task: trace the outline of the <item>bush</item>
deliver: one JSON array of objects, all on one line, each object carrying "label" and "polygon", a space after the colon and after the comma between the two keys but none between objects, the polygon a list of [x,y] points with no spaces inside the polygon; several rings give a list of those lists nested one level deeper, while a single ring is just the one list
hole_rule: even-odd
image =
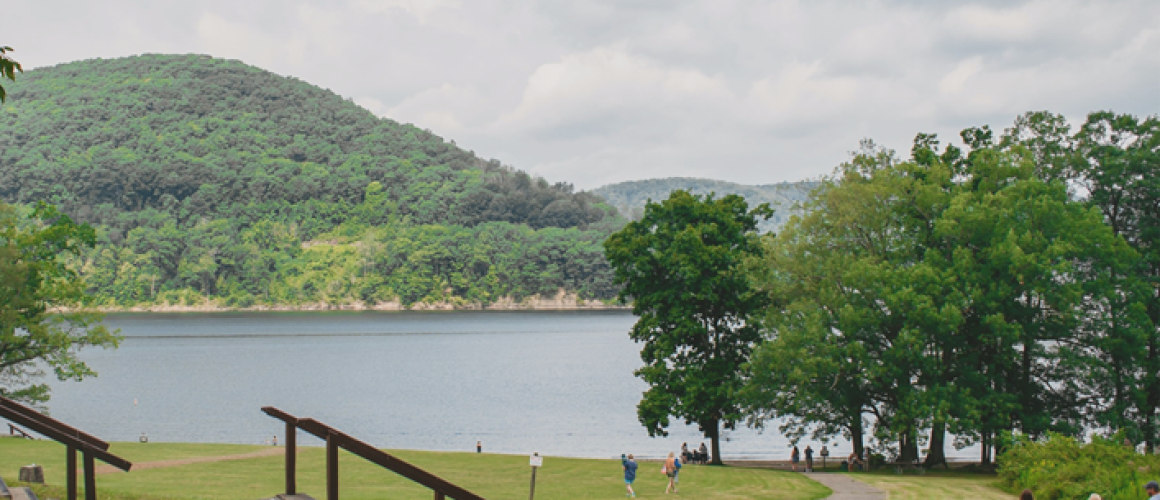
[{"label": "bush", "polygon": [[1012,446],[998,457],[998,472],[1004,484],[1015,490],[1032,489],[1037,499],[1051,500],[1066,499],[1088,499],[1091,493],[1098,493],[1106,500],[1140,500],[1148,498],[1142,487],[1147,481],[1160,479],[1160,457],[1153,455],[1139,455],[1135,449],[1122,445],[1122,439],[1094,437],[1091,443],[1084,444],[1070,437],[1051,434],[1047,439],[1036,441],[1018,437]]}]

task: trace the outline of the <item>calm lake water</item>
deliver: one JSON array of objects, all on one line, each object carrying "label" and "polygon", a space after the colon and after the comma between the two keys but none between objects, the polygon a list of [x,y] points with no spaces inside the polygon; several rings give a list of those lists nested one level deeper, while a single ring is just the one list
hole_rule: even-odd
[{"label": "calm lake water", "polygon": [[[262,406],[275,406],[300,417],[314,417],[380,448],[472,451],[478,439],[491,452],[605,458],[627,453],[650,457],[678,450],[683,441],[695,446],[703,441],[695,426],[674,425],[668,438],[650,438],[636,419],[636,405],[647,386],[632,374],[640,365],[639,348],[626,334],[636,318],[624,311],[537,312],[407,312],[120,314],[106,316],[106,323],[126,336],[119,350],[84,350],[80,355],[100,376],[80,382],[53,382],[52,415],[107,440],[133,441],[144,431],[152,441],[258,444],[283,433],[282,424],[259,411]],[[763,434],[747,429],[731,432],[722,446],[725,458],[787,458],[788,441],[773,429]],[[302,445],[323,445],[322,441],[300,432]],[[840,442],[833,455],[849,446]]]}]

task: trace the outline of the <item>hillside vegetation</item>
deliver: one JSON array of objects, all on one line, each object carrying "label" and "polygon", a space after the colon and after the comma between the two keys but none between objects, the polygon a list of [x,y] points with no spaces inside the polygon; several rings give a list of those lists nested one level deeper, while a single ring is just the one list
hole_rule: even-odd
[{"label": "hillside vegetation", "polygon": [[20,205],[44,200],[97,227],[102,241],[78,263],[92,288],[92,305],[114,307],[162,304],[200,305],[210,302],[226,306],[441,302],[487,304],[502,299],[555,294],[562,289],[588,299],[609,299],[615,294],[600,243],[624,222],[613,208],[565,183],[552,184],[466,151],[427,131],[379,117],[329,91],[237,62],[196,55],[148,55],[115,59],[82,61],[29,71],[9,88],[9,100],[0,110],[0,200]]},{"label": "hillside vegetation", "polygon": [[795,206],[806,200],[810,191],[819,183],[811,181],[757,185],[746,185],[717,180],[681,177],[629,181],[603,186],[592,191],[601,197],[627,217],[636,220],[643,214],[643,208],[648,201],[659,202],[668,198],[672,191],[682,189],[700,195],[715,193],[718,198],[730,194],[736,194],[745,198],[751,207],[763,203],[768,203],[774,210],[774,214],[769,220],[759,223],[759,229],[763,232],[769,232],[781,227],[790,217],[799,211]]}]

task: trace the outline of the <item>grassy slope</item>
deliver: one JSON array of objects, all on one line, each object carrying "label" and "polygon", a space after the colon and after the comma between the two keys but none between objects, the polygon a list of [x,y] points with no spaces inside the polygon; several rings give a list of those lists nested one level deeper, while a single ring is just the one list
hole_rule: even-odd
[{"label": "grassy slope", "polygon": [[897,475],[892,471],[885,470],[868,473],[853,473],[849,475],[853,478],[868,483],[888,493],[891,500],[922,500],[963,499],[967,498],[981,500],[1008,499],[1018,497],[1002,490],[997,486],[998,478],[992,474],[983,474],[967,472],[934,470],[922,475],[909,474]]},{"label": "grassy slope", "polygon": [[[99,492],[120,498],[147,499],[158,498],[255,499],[281,492],[283,483],[282,456],[263,458],[209,463],[100,475],[97,479]],[[816,499],[829,495],[829,490],[799,475],[764,469],[689,466],[682,470],[681,496],[688,498],[751,499]],[[396,451],[398,456],[487,498],[519,498],[527,494],[530,472],[526,456],[410,451]],[[537,475],[537,499],[576,499],[617,497],[624,492],[620,462],[613,460],[572,459],[548,457]],[[340,487],[343,499],[432,498],[428,490],[344,452],[340,457]],[[63,486],[64,449],[60,444],[0,438],[0,475],[14,480],[20,466],[33,462],[44,465],[49,486]],[[247,453],[263,448],[258,446],[139,443],[115,443],[109,450],[134,462]],[[325,493],[324,449],[303,447],[299,456],[299,490],[321,499]],[[664,497],[665,480],[656,463],[642,463],[636,486],[640,498]]]}]

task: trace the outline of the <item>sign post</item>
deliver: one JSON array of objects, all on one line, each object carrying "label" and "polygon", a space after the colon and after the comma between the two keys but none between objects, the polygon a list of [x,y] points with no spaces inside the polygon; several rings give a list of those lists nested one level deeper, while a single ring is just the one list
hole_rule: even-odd
[{"label": "sign post", "polygon": [[531,482],[529,500],[534,500],[536,470],[543,465],[543,457],[539,456],[537,451],[530,456],[530,465],[532,468]]},{"label": "sign post", "polygon": [[826,465],[826,459],[829,455],[829,451],[825,445],[824,444],[820,452],[820,456],[822,457],[823,461],[823,471],[825,471]]}]

